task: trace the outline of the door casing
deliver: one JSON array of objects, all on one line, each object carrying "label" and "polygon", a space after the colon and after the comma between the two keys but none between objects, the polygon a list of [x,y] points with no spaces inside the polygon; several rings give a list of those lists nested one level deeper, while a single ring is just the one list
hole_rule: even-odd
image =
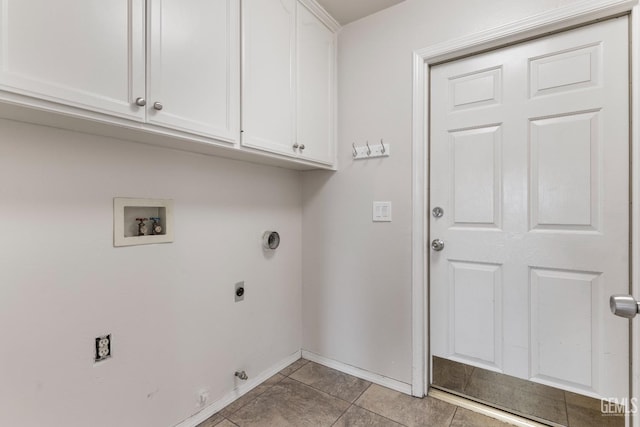
[{"label": "door casing", "polygon": [[[637,0],[587,0],[490,30],[415,51],[413,55],[412,209],[412,395],[422,397],[429,392],[428,370],[429,342],[428,303],[428,252],[429,128],[429,72],[432,65],[489,50],[604,19],[630,13],[631,46],[630,59],[631,68],[630,117],[640,109],[640,53],[637,48],[640,44],[640,7]],[[640,181],[640,121],[632,121],[630,125],[631,163],[631,236],[632,248],[630,256],[631,274],[630,294],[640,298],[640,269],[632,267],[640,265],[640,254],[637,243],[640,239],[640,185],[632,185]],[[640,361],[640,339],[633,338],[640,329],[640,320],[637,316],[631,323],[631,360]],[[630,397],[640,398],[640,363],[635,363],[630,370],[631,384]],[[632,426],[640,427],[640,416],[632,416]]]}]

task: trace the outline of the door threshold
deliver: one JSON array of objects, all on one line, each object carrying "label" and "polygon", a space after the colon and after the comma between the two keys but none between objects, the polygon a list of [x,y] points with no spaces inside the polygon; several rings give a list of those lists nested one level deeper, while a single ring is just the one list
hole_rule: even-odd
[{"label": "door threshold", "polygon": [[516,415],[463,397],[437,389],[431,388],[428,393],[429,396],[481,414],[515,426],[524,427],[548,427],[550,424],[544,424]]}]

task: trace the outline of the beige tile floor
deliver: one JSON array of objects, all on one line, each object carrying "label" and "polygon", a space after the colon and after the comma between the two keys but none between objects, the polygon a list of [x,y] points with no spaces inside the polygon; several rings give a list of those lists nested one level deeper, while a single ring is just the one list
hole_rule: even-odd
[{"label": "beige tile floor", "polygon": [[600,400],[583,396],[559,389],[474,367],[434,356],[433,360],[434,384],[448,391],[457,392],[494,406],[505,409],[524,416],[534,416],[558,425],[573,427],[624,427],[625,419],[621,416],[602,416]]},{"label": "beige tile floor", "polygon": [[198,427],[243,427],[248,426],[271,427],[389,427],[400,426],[469,427],[473,426],[490,427],[506,426],[506,424],[454,405],[429,397],[421,399],[411,397],[306,360],[300,359],[199,425]]}]

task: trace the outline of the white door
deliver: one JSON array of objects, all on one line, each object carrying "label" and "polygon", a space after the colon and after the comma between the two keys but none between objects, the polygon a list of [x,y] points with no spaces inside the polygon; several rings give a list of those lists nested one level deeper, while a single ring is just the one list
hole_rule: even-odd
[{"label": "white door", "polygon": [[242,145],[290,155],[297,155],[297,150],[293,147],[295,136],[295,49],[296,0],[253,0],[243,2],[242,9],[243,53],[242,120]]},{"label": "white door", "polygon": [[334,94],[335,38],[334,33],[303,5],[299,5],[297,16],[297,140],[300,149],[300,157],[314,161],[332,164],[334,159],[333,149],[334,145]]},{"label": "white door", "polygon": [[628,321],[610,315],[608,295],[629,293],[629,198],[628,21],[623,17],[433,67],[431,73],[430,209],[441,206],[444,215],[430,218],[430,238],[444,241],[444,249],[430,252],[430,284],[431,354],[594,397],[623,397],[628,395]]},{"label": "white door", "polygon": [[145,119],[145,110],[135,104],[136,98],[145,98],[145,27],[144,0],[0,0],[0,89],[25,95],[141,121]]},{"label": "white door", "polygon": [[239,141],[240,63],[240,33],[239,0],[150,0],[149,4],[149,71],[148,122],[155,124],[211,137],[230,142]]}]

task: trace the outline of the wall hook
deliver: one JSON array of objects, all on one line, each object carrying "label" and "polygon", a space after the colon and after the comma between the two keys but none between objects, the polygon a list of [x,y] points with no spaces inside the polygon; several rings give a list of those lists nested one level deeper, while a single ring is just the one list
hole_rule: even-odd
[{"label": "wall hook", "polygon": [[380,139],[380,144],[374,144],[372,147],[367,141],[364,145],[360,146],[356,146],[355,143],[352,143],[353,152],[352,153],[354,160],[365,159],[369,159],[381,157],[390,157],[390,144],[385,144],[383,140],[384,139]]}]

